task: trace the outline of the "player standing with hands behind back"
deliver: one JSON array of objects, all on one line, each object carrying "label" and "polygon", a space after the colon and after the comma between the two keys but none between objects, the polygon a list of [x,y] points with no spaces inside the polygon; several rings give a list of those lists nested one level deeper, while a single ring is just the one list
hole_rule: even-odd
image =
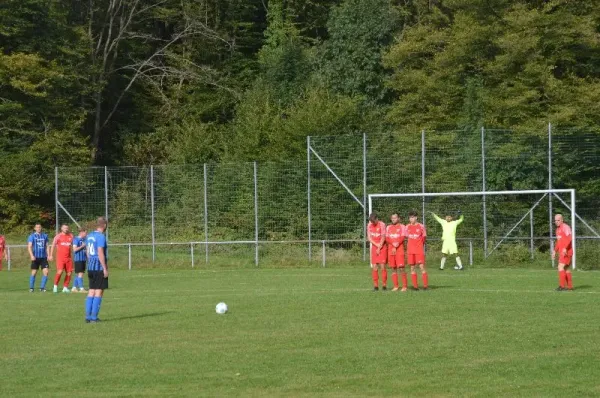
[{"label": "player standing with hands behind back", "polygon": [[108,287],[107,247],[106,238],[104,234],[107,227],[107,220],[103,217],[98,217],[96,225],[96,230],[87,235],[86,241],[88,264],[89,289],[85,304],[86,323],[95,323],[99,321],[98,317],[103,297],[103,293]]},{"label": "player standing with hands behind back", "polygon": [[386,230],[385,224],[379,220],[376,213],[371,213],[369,217],[369,221],[367,229],[369,241],[371,245],[371,254],[370,259],[372,270],[372,277],[375,291],[379,291],[379,277],[378,270],[381,269],[382,271],[383,290],[386,290],[387,278],[386,262],[387,262]]},{"label": "player standing with hands behind back", "polygon": [[572,234],[570,226],[565,223],[561,214],[557,214],[554,216],[554,220],[556,227],[556,239],[555,250],[552,254],[553,260],[558,252],[559,258],[558,268],[559,278],[559,286],[556,291],[573,290],[572,275],[570,268],[571,260],[573,255],[572,240]]},{"label": "player standing with hands behind back", "polygon": [[48,235],[42,231],[42,227],[40,223],[37,223],[34,228],[34,232],[28,237],[28,250],[31,261],[31,273],[29,287],[31,292],[33,292],[35,283],[36,275],[40,267],[42,268],[43,275],[40,286],[40,292],[46,292],[45,288],[48,277],[49,266],[48,259],[50,255],[48,244]]}]

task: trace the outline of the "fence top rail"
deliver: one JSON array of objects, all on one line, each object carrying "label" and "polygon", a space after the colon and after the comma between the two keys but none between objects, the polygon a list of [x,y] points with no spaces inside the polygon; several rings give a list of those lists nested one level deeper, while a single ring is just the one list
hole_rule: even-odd
[{"label": "fence top rail", "polygon": [[561,193],[571,193],[576,191],[573,189],[547,189],[545,190],[517,190],[495,191],[484,191],[468,192],[464,191],[456,192],[442,192],[434,193],[430,192],[418,193],[389,193],[369,194],[369,198],[394,197],[422,197],[445,196],[479,196],[502,195],[513,195],[536,194]]}]

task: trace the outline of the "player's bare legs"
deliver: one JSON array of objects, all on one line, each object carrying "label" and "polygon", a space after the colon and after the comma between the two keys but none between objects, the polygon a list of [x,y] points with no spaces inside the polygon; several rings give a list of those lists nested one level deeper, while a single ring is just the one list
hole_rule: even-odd
[{"label": "player's bare legs", "polygon": [[426,268],[424,263],[420,263],[419,265],[421,273],[422,281],[424,290],[427,290],[428,288],[428,276]]}]

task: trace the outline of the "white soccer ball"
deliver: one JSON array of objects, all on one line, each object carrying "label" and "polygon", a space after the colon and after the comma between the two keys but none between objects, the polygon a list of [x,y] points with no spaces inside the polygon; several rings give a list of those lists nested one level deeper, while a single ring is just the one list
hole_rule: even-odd
[{"label": "white soccer ball", "polygon": [[221,315],[227,313],[228,309],[228,305],[223,302],[221,302],[216,305],[216,313]]}]

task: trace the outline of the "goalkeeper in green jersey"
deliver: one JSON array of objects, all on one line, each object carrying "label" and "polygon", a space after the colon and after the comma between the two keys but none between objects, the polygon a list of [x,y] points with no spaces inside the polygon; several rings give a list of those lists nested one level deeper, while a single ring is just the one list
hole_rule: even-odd
[{"label": "goalkeeper in green jersey", "polygon": [[443,243],[442,248],[442,256],[440,270],[444,270],[446,260],[448,255],[456,254],[456,261],[457,265],[453,268],[456,270],[463,270],[463,266],[460,258],[458,252],[456,240],[456,231],[458,226],[463,222],[464,218],[459,210],[458,214],[460,216],[458,220],[453,220],[453,216],[447,215],[444,220],[434,213],[430,212],[442,227],[443,231],[442,239]]}]

